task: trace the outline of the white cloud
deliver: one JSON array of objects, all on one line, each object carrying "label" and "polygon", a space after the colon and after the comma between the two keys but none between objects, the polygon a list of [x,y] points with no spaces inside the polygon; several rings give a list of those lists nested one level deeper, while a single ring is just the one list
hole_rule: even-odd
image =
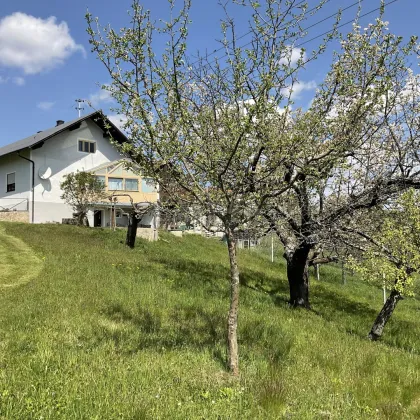
[{"label": "white cloud", "polygon": [[[103,103],[109,103],[114,101],[112,100],[114,100],[109,91],[104,89],[100,89],[99,91],[89,96],[89,100],[92,105],[92,106],[96,107]],[[107,86],[109,85],[104,85]]]},{"label": "white cloud", "polygon": [[293,84],[294,85],[283,89],[282,88],[282,92],[284,96],[289,96],[290,91],[291,93],[291,99],[296,100],[294,99],[299,99],[303,91],[308,91],[316,89],[317,85],[315,81],[311,81],[307,82],[297,82]]},{"label": "white cloud", "polygon": [[14,77],[12,80],[14,84],[15,84],[19,86],[23,86],[25,83],[25,79],[22,77]]},{"label": "white cloud", "polygon": [[37,103],[37,108],[38,108],[45,111],[50,110],[55,104],[55,102],[45,101]]},{"label": "white cloud", "polygon": [[292,65],[292,66],[296,64],[298,60],[302,57],[303,60],[305,61],[307,58],[306,52],[303,52],[303,57],[302,54],[302,50],[299,48],[292,48],[291,46],[287,46],[285,52],[284,57],[280,60],[280,64],[283,64],[288,65],[288,64]]},{"label": "white cloud", "polygon": [[114,125],[122,131],[124,131],[123,125],[127,122],[127,118],[125,115],[121,114],[116,114],[114,115],[109,115],[108,118]]},{"label": "white cloud", "polygon": [[5,83],[9,83],[10,81],[17,85],[18,86],[23,86],[25,83],[26,82],[24,78],[20,77],[11,77],[13,78],[8,77],[4,77],[0,76],[0,84]]},{"label": "white cloud", "polygon": [[25,74],[34,74],[51,69],[59,65],[63,64],[66,59],[75,52],[79,51],[85,54],[84,48],[80,45],[76,43],[70,35],[68,26],[66,22],[57,23],[55,17],[50,17],[46,19],[39,18],[19,12],[16,12],[0,20],[0,65],[8,67],[16,67],[22,69]]}]

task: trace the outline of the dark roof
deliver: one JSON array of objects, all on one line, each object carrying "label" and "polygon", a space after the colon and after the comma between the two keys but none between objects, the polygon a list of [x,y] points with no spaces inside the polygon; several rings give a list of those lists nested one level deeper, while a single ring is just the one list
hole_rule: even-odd
[{"label": "dark roof", "polygon": [[[82,122],[88,119],[90,119],[98,125],[104,132],[108,132],[112,137],[112,138],[120,143],[123,143],[127,141],[127,137],[107,118],[103,115],[101,111],[96,111],[89,114],[73,120],[45,130],[0,148],[0,156],[19,151],[27,148],[31,148],[60,133],[72,128],[76,128]],[[109,124],[109,128],[105,127]]]}]

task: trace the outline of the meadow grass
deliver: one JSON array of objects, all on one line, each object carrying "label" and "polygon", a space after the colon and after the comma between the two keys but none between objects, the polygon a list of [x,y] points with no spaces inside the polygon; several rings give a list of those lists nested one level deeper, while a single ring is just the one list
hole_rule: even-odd
[{"label": "meadow grass", "polygon": [[38,276],[42,266],[41,261],[35,254],[32,249],[21,240],[5,233],[0,225],[0,258],[1,264],[0,289],[19,286],[30,281]]},{"label": "meadow grass", "polygon": [[341,271],[334,267],[321,267],[321,281],[311,280],[312,311],[288,309],[284,263],[277,252],[274,264],[262,252],[240,251],[241,293],[239,324],[240,378],[232,378],[225,370],[225,324],[229,303],[228,260],[225,245],[219,241],[193,236],[178,238],[162,232],[159,242],[151,243],[138,239],[134,251],[123,246],[124,232],[56,225],[31,225],[3,223],[1,227],[5,233],[30,247],[33,256],[18,264],[38,270],[39,261],[43,267],[31,281],[14,288],[0,288],[0,418],[9,419],[278,419],[365,419],[400,419],[420,417],[420,329],[418,299],[401,301],[381,343],[370,343],[366,336],[382,302],[381,290],[349,276],[346,285],[341,285]]}]

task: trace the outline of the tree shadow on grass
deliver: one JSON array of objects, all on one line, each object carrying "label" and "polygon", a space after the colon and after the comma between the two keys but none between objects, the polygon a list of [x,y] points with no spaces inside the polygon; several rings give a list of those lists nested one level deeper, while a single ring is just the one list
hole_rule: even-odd
[{"label": "tree shadow on grass", "polygon": [[420,336],[420,329],[417,322],[400,319],[399,320],[398,313],[395,313],[385,328],[383,337],[380,341],[385,345],[401,349],[414,354],[420,354],[420,350],[418,337]]},{"label": "tree shadow on grass", "polygon": [[[357,336],[365,340],[370,329],[379,311],[366,302],[350,298],[343,292],[331,290],[321,283],[317,283],[316,292],[311,294],[313,313],[326,320],[342,326],[348,334]],[[169,271],[176,274],[175,287],[204,287],[207,293],[211,293],[226,299],[229,295],[228,279],[229,273],[229,267],[221,263],[207,262],[203,261],[173,260],[161,257],[158,261]],[[279,271],[279,276],[268,275],[262,271],[249,270],[246,266],[241,269],[240,278],[241,286],[254,292],[269,296],[275,306],[282,307],[287,306],[289,295],[289,284]],[[413,352],[419,353],[414,335],[418,333],[416,323],[400,319],[396,313],[386,328],[381,342],[388,346]],[[218,342],[221,348],[225,348],[224,329],[225,321],[223,316],[215,323],[222,326]],[[189,337],[189,332],[184,332],[185,339]],[[410,335],[401,331],[413,331]],[[206,345],[212,345],[211,341],[207,341]],[[179,339],[177,343],[182,343],[183,339]],[[241,301],[246,304],[246,298]]]},{"label": "tree shadow on grass", "polygon": [[[175,288],[204,288],[205,292],[217,295],[221,298],[227,298],[229,294],[228,280],[229,270],[227,266],[210,262],[191,260],[165,258],[161,257],[154,260],[163,265],[167,276],[172,276]],[[368,304],[360,301],[349,299],[345,294],[330,290],[318,283],[316,293],[312,295],[313,313],[329,321],[337,321],[343,313],[350,316],[353,321],[350,325],[346,319],[348,325],[344,325],[346,331],[351,334],[357,333],[364,337],[367,331],[355,330],[354,326],[366,325],[366,329],[370,328],[371,324],[377,315],[377,311]],[[241,286],[253,291],[270,297],[274,305],[282,307],[288,304],[289,288],[287,280],[281,279],[281,276],[272,276],[244,267],[240,274],[240,282]]]},{"label": "tree shadow on grass", "polygon": [[224,282],[221,282],[220,279],[228,279],[229,269],[223,265],[192,260],[180,259],[154,258],[153,262],[160,264],[164,267],[164,271],[161,272],[164,276],[173,280],[174,287],[179,289],[188,288],[205,288],[205,290],[209,290],[226,295],[226,288]]},{"label": "tree shadow on grass", "polygon": [[[379,308],[373,308],[369,303],[350,298],[344,293],[331,290],[318,282],[315,294],[311,294],[312,307],[311,312],[328,321],[342,326],[346,333],[357,336],[365,340],[371,327],[379,312]],[[418,354],[420,354],[420,342],[416,341],[420,333],[420,327],[414,322],[408,320],[400,319],[396,312],[386,327],[383,338],[379,341],[385,345]],[[287,304],[289,291],[287,281],[276,281],[273,277],[265,276],[260,273],[249,270],[243,270],[240,284],[255,291],[269,295],[276,306],[283,306]]]},{"label": "tree shadow on grass", "polygon": [[209,349],[214,359],[225,368],[226,359],[224,350],[226,315],[213,309],[206,309],[196,305],[177,305],[171,308],[143,308],[139,306],[134,310],[126,308],[122,303],[111,303],[101,311],[101,316],[107,321],[95,332],[97,344],[105,340],[113,340],[116,350],[125,354],[131,354],[148,349],[155,349],[158,353],[166,350],[187,349],[194,349],[198,350]]},{"label": "tree shadow on grass", "polygon": [[356,335],[364,339],[366,338],[369,330],[378,313],[378,312],[367,303],[356,300],[350,299],[343,293],[331,290],[318,284],[316,292],[313,296],[312,301],[314,313],[325,320],[336,324],[343,327],[346,332],[351,335]]},{"label": "tree shadow on grass", "polygon": [[328,319],[328,313],[335,316],[343,312],[347,314],[355,317],[361,320],[372,319],[372,322],[377,313],[368,303],[362,302],[350,299],[342,293],[329,290],[328,289],[318,285],[316,292],[312,299],[317,309],[317,313],[321,316]]},{"label": "tree shadow on grass", "polygon": [[[330,290],[320,285],[318,285],[316,294],[313,299],[316,314],[326,320],[342,326],[348,334],[357,336],[366,341],[369,332],[379,312],[379,308],[376,309],[367,303],[349,299],[342,293]],[[420,354],[420,342],[416,339],[420,334],[418,323],[398,318],[398,308],[386,326],[384,332],[383,336],[379,341],[384,345],[413,353]],[[342,317],[343,314],[348,315],[347,319]]]},{"label": "tree shadow on grass", "polygon": [[[179,289],[190,288],[199,288],[211,293],[220,295],[221,298],[226,298],[230,293],[228,285],[229,279],[229,267],[220,263],[181,259],[162,258],[154,258],[153,261],[160,264],[165,268],[164,275],[174,280],[174,287]],[[275,277],[266,275],[264,272],[260,272],[243,267],[240,272],[240,285],[260,293],[264,293],[270,295],[274,303],[278,302],[279,304],[285,302],[284,297],[288,292],[288,284],[279,280]]]},{"label": "tree shadow on grass", "polygon": [[[119,351],[131,353],[146,349],[154,349],[159,352],[163,349],[180,349],[184,348],[209,349],[215,359],[224,367],[226,362],[225,348],[226,340],[226,313],[221,305],[222,311],[206,308],[201,305],[180,305],[165,309],[153,308],[139,308],[134,311],[117,304],[111,304],[101,313],[110,321],[127,325],[127,329],[103,328],[99,335],[99,340],[112,339]],[[160,257],[153,260],[163,267],[161,274],[173,280],[172,288],[189,290],[200,289],[206,294],[212,295],[217,299],[227,299],[229,295],[229,267],[221,263]],[[364,339],[377,315],[377,309],[372,308],[368,303],[348,298],[345,293],[330,290],[318,282],[316,292],[312,296],[313,312],[327,321],[333,322],[337,325],[341,324],[346,332]],[[281,306],[287,305],[288,291],[288,283],[283,279],[244,267],[240,275],[241,286],[251,291],[269,296],[274,305]],[[413,351],[416,343],[408,337],[400,334],[395,328],[403,327],[415,331],[415,324],[408,321],[400,320],[396,317],[395,322],[391,322],[387,327],[382,343],[396,348]],[[242,334],[241,345],[252,347],[259,338],[254,335],[253,328],[250,334]],[[396,337],[390,337],[395,331]],[[242,302],[246,304],[246,298]]]},{"label": "tree shadow on grass", "polygon": [[280,280],[272,276],[268,276],[260,272],[258,272],[245,268],[240,275],[240,284],[245,287],[252,290],[269,295],[275,306],[284,306],[288,301],[287,297],[288,297],[289,288],[288,283]]},{"label": "tree shadow on grass", "polygon": [[[198,288],[202,289],[207,293],[225,298],[229,296],[230,290],[228,286],[229,276],[229,266],[220,263],[192,260],[167,258],[161,256],[153,259],[153,262],[160,264],[165,268],[164,273],[165,277],[170,277],[174,282],[174,287],[178,289],[185,289]],[[262,293],[270,297],[274,305],[282,307],[288,303],[289,291],[289,286],[287,280],[282,279],[279,272],[279,276],[268,275],[261,271],[256,271],[243,266],[240,272],[240,282],[241,286],[258,293]]]},{"label": "tree shadow on grass", "polygon": [[[208,351],[214,359],[224,370],[226,367],[226,336],[227,314],[223,306],[207,308],[199,304],[178,304],[171,307],[162,308],[158,307],[146,307],[128,308],[122,303],[111,302],[103,308],[100,314],[100,321],[94,331],[93,344],[97,346],[105,342],[112,342],[117,352],[130,355],[145,350],[153,350],[158,353],[170,350],[194,350],[198,352]],[[254,354],[260,354],[270,362],[279,363],[287,358],[293,343],[293,338],[284,333],[281,325],[269,325],[262,319],[252,319],[240,324],[239,341],[242,359],[252,358]]]}]

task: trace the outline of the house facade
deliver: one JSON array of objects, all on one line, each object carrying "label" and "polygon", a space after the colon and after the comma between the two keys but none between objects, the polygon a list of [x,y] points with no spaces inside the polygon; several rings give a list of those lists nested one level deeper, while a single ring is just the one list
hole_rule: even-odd
[{"label": "house facade", "polygon": [[[129,212],[133,205],[146,207],[152,203],[156,203],[158,199],[158,192],[156,184],[149,178],[139,175],[139,170],[133,171],[127,167],[125,160],[117,160],[119,161],[108,162],[90,170],[103,184],[107,199],[101,203],[96,203],[95,208],[92,213],[93,221],[90,221],[90,225],[105,227],[118,227],[127,226],[128,222]],[[139,222],[139,228],[156,228],[156,220],[153,212],[147,212]]]},{"label": "house facade", "polygon": [[[115,142],[122,143],[128,140],[124,134],[98,111],[66,123],[59,119],[55,127],[39,132],[24,139],[0,148],[0,220],[19,220],[34,223],[44,223],[55,222],[62,223],[63,219],[72,218],[73,209],[61,199],[62,192],[60,186],[64,176],[70,172],[83,171],[93,172],[100,177],[104,177],[107,190],[113,197],[109,202],[95,203],[95,208],[89,213],[88,218],[91,226],[102,226],[125,225],[129,220],[123,214],[131,205],[128,195],[132,196],[134,203],[146,205],[151,202],[157,202],[158,194],[156,187],[142,189],[143,183],[152,186],[151,180],[144,180],[140,175],[126,172],[122,161],[123,157],[110,140],[110,134]],[[140,223],[146,226],[157,225],[155,214],[145,214]]]}]

